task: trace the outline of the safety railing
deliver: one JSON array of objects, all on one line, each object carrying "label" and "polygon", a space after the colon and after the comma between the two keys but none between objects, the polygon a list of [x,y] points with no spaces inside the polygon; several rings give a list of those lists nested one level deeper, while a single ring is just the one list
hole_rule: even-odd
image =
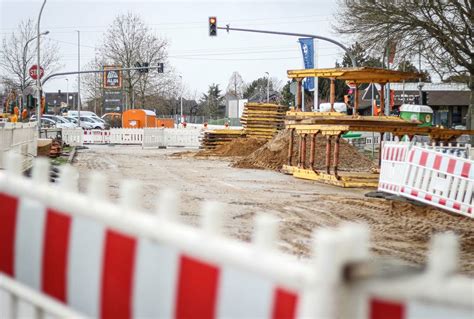
[{"label": "safety railing", "polygon": [[382,152],[379,190],[399,195],[453,212],[473,218],[474,206],[474,161],[466,158],[448,154],[437,146],[419,145],[403,142],[384,142]]},{"label": "safety railing", "polygon": [[[424,319],[437,311],[465,316],[474,310],[473,279],[455,274],[457,262],[457,238],[448,233],[434,238],[426,271],[392,273],[390,277],[380,276],[380,272],[369,253],[369,232],[365,226],[352,224],[333,230],[318,230],[314,236],[314,258],[301,260],[278,250],[277,219],[263,213],[256,218],[252,243],[231,240],[224,235],[225,208],[216,202],[203,203],[201,227],[197,228],[183,224],[176,209],[179,199],[174,191],[164,190],[157,201],[156,215],[144,212],[140,206],[140,187],[137,182],[124,181],[121,188],[121,198],[118,204],[105,199],[106,180],[99,172],[91,174],[86,193],[78,193],[78,175],[75,169],[67,165],[63,167],[59,185],[49,184],[48,160],[36,160],[32,179],[21,176],[17,155],[9,153],[8,170],[0,173],[0,272],[9,277],[64,304],[88,317],[139,318],[171,317],[266,318],[384,318],[379,315],[412,308]],[[421,303],[423,307],[413,308],[411,303]]]}]

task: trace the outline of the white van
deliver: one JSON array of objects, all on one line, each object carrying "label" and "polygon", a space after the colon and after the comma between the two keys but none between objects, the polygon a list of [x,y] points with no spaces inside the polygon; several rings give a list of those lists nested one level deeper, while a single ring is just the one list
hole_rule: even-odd
[{"label": "white van", "polygon": [[[81,117],[89,117],[93,118],[97,121],[102,122],[100,123],[105,123],[105,121],[99,117],[93,112],[89,111],[81,111],[80,113]],[[68,116],[76,118],[78,117],[78,111],[68,111],[67,113],[67,117]]]}]

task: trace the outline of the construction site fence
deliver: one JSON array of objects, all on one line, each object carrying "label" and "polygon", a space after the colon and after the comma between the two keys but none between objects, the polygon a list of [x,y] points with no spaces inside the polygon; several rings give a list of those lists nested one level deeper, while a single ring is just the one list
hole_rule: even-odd
[{"label": "construction site fence", "polygon": [[[465,158],[470,151],[470,146],[463,147],[415,144],[407,142],[384,142],[381,155],[381,166],[378,190],[401,196],[472,218],[473,218],[474,188],[474,160]],[[449,154],[454,150],[456,150],[453,154]]]},{"label": "construction site fence", "polygon": [[81,146],[89,144],[113,144],[136,145],[142,145],[143,148],[164,147],[194,147],[196,148],[200,146],[200,140],[203,133],[201,129],[192,128],[155,128],[133,129],[115,128],[108,130],[83,130],[78,128],[68,129],[62,129],[62,136],[64,143],[74,146]]},{"label": "construction site fence", "polygon": [[[100,172],[90,174],[85,193],[78,192],[78,172],[69,165],[63,165],[58,185],[49,183],[49,161],[42,158],[35,160],[32,178],[22,176],[17,154],[8,154],[7,170],[0,173],[0,253],[0,273],[10,279],[58,302],[85,317],[116,318],[160,318],[179,317],[210,318],[349,318],[353,319],[402,318],[471,318],[474,310],[473,279],[457,273],[459,244],[457,237],[453,233],[437,234],[432,239],[425,268],[380,265],[369,250],[369,229],[363,224],[345,224],[336,229],[318,229],[313,234],[313,256],[307,259],[298,258],[278,250],[278,219],[268,214],[256,214],[251,243],[228,238],[224,231],[226,224],[225,206],[215,202],[203,202],[200,227],[191,226],[180,221],[178,193],[170,190],[161,190],[157,202],[156,214],[144,210],[141,206],[141,185],[135,181],[122,181],[119,202],[104,198],[107,182]],[[15,286],[2,284],[0,298],[13,295],[17,298],[29,298],[19,294]],[[36,309],[46,312],[48,298],[29,299]],[[0,300],[6,308],[12,303]],[[13,310],[1,307],[4,312]]]},{"label": "construction site fence", "polygon": [[7,152],[14,152],[22,155],[22,160],[21,160],[23,171],[31,167],[33,158],[37,155],[37,139],[38,135],[37,130],[36,123],[3,123],[0,127],[0,169],[4,169],[5,167],[4,157]]}]

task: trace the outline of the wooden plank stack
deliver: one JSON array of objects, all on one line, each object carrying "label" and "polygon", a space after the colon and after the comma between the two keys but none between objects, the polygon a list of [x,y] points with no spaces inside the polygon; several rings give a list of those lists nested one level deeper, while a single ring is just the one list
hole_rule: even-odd
[{"label": "wooden plank stack", "polygon": [[287,107],[280,105],[264,103],[246,103],[241,120],[241,122],[248,137],[271,139],[280,130],[284,128],[284,123]]},{"label": "wooden plank stack", "polygon": [[220,130],[212,130],[204,132],[204,135],[202,140],[201,147],[205,149],[213,149],[220,145],[227,143],[237,138],[241,137],[245,137],[244,130],[222,129]]}]

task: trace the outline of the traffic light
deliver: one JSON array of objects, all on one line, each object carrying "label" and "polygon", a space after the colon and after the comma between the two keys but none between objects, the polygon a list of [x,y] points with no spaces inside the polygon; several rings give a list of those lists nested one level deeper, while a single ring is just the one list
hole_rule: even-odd
[{"label": "traffic light", "polygon": [[[149,65],[149,63],[147,62],[136,62],[135,65],[135,67],[139,68],[142,67],[148,67]],[[138,72],[141,73],[148,73],[149,69],[147,68],[145,69],[138,69]]]},{"label": "traffic light", "polygon": [[217,36],[217,18],[215,17],[209,17],[209,36]]},{"label": "traffic light", "polygon": [[27,108],[32,109],[30,108],[35,108],[36,106],[36,98],[32,95],[28,95],[27,98]]},{"label": "traffic light", "polygon": [[428,98],[428,92],[422,92],[421,104],[424,105],[429,105]]},{"label": "traffic light", "polygon": [[162,63],[158,63],[158,67],[157,69],[158,73],[163,73],[164,71],[164,64]]}]

